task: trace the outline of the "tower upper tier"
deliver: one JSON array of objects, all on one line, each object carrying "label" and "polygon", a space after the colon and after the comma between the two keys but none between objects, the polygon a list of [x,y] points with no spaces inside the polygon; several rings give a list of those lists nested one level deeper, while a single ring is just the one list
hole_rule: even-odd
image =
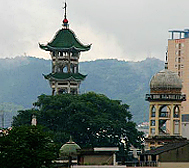
[{"label": "tower upper tier", "polygon": [[156,91],[163,91],[163,93],[166,89],[167,91],[170,90],[176,90],[181,91],[182,87],[182,82],[181,80],[176,73],[171,71],[167,69],[164,69],[153,76],[150,82],[150,86],[151,92]]},{"label": "tower upper tier", "polygon": [[39,44],[40,48],[47,51],[57,51],[76,52],[86,51],[90,50],[91,46],[92,45],[85,45],[80,42],[75,35],[74,32],[69,29],[60,29],[56,34],[52,41],[46,44]]}]

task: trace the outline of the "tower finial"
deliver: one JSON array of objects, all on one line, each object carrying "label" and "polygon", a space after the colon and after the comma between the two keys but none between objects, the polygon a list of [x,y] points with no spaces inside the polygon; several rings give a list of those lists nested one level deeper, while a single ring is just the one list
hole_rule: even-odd
[{"label": "tower finial", "polygon": [[63,26],[64,28],[68,28],[68,24],[67,15],[67,4],[65,0],[65,6],[63,8],[65,12],[64,15]]},{"label": "tower finial", "polygon": [[62,8],[66,10],[65,11],[64,17],[66,20],[66,15],[67,13],[66,12],[67,4],[65,0],[65,6]]},{"label": "tower finial", "polygon": [[165,65],[165,69],[168,69],[168,54],[167,56],[168,52],[168,48],[166,51],[166,60]]}]

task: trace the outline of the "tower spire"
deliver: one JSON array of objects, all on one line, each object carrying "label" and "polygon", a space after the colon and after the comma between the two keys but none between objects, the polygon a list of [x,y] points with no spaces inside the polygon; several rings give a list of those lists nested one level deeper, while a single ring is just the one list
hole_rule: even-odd
[{"label": "tower spire", "polygon": [[168,69],[168,58],[167,53],[168,55],[168,48],[166,51],[166,60],[165,65],[165,69]]},{"label": "tower spire", "polygon": [[67,29],[68,27],[67,13],[67,3],[65,1],[65,6],[63,8],[65,12],[64,14],[63,27],[63,28]]},{"label": "tower spire", "polygon": [[67,12],[66,14],[67,3],[65,1],[65,5],[63,9],[65,9],[64,19],[65,18],[66,20],[66,16]]}]

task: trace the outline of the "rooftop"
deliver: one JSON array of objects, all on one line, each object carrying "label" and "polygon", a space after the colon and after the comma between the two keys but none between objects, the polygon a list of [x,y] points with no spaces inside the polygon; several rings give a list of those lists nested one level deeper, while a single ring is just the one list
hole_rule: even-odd
[{"label": "rooftop", "polygon": [[52,41],[47,43],[46,45],[44,44],[39,44],[39,47],[44,50],[47,51],[66,51],[77,52],[86,51],[90,50],[91,46],[92,45],[85,45],[80,42],[75,35],[74,32],[69,29],[60,29],[56,34]]}]

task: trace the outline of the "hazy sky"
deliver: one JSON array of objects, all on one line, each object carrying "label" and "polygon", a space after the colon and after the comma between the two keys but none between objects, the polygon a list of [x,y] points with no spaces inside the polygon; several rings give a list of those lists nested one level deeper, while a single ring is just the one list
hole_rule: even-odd
[{"label": "hazy sky", "polygon": [[[147,57],[155,57],[164,60],[167,43],[169,36],[168,29],[183,29],[189,27],[189,9],[189,0],[105,0],[67,0],[68,7],[67,10],[67,17],[69,21],[70,27],[75,33],[79,40],[86,44],[92,44],[91,50],[82,54],[81,57],[81,61],[86,61],[98,59],[115,58],[122,60],[131,60],[136,61],[145,59]],[[54,35],[61,27],[64,12],[62,8],[64,0],[0,0],[0,22],[1,26],[0,37],[0,58],[13,57],[26,54],[27,55],[48,59],[50,57],[47,52],[43,51],[38,47],[38,43],[45,43],[51,40]]]}]

